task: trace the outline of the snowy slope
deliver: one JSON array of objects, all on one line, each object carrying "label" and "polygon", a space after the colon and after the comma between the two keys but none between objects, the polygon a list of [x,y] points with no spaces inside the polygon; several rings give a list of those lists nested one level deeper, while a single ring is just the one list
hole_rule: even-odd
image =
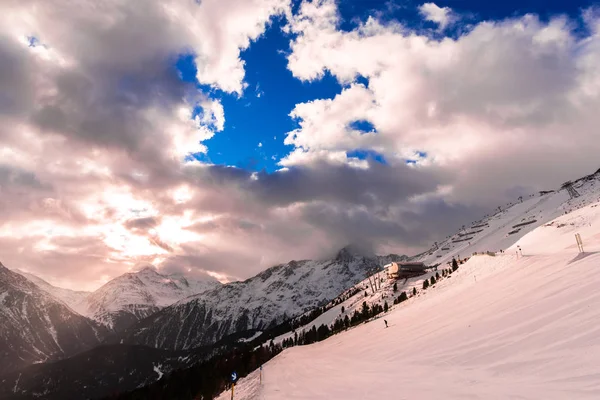
[{"label": "snowy slope", "polygon": [[211,278],[201,281],[187,279],[179,275],[163,275],[148,266],[137,273],[127,273],[110,281],[86,297],[81,308],[83,314],[88,316],[116,331],[121,331],[138,321],[158,311],[162,308],[192,295],[221,286],[217,280]]},{"label": "snowy slope", "polygon": [[21,275],[9,270],[0,263],[0,374],[12,370],[34,363],[63,358],[98,345],[107,333],[105,329],[94,322],[76,313],[63,303],[52,296]]},{"label": "snowy slope", "polygon": [[[304,325],[297,327],[294,331],[283,334],[274,338],[273,343],[280,344],[284,339],[293,338],[295,333],[307,332],[314,326],[318,328],[321,324],[330,326],[334,323],[336,319],[344,319],[345,315],[351,318],[355,310],[360,312],[363,302],[367,303],[370,307],[374,304],[383,305],[386,301],[390,307],[393,306],[394,298],[398,297],[402,292],[412,293],[413,288],[421,290],[424,279],[429,279],[436,274],[436,270],[427,271],[423,276],[411,278],[404,282],[403,280],[397,281],[397,292],[393,290],[394,281],[386,279],[385,272],[378,273],[362,281],[353,287],[359,289],[355,295],[333,306],[313,320]],[[380,279],[380,286],[376,290],[372,290],[371,282],[376,279]]]},{"label": "snowy slope", "polygon": [[322,306],[342,292],[364,279],[370,269],[379,269],[391,259],[402,259],[406,256],[365,257],[346,249],[342,249],[334,260],[320,261],[294,261],[267,269],[256,276],[245,281],[231,283],[186,299],[160,311],[129,329],[124,336],[124,343],[139,344],[165,349],[182,350],[213,343],[225,336],[237,332],[253,329],[262,330],[318,306]]},{"label": "snowy slope", "polygon": [[449,262],[453,257],[459,256],[463,258],[470,256],[475,252],[497,251],[504,250],[512,245],[523,236],[540,226],[553,220],[559,216],[592,203],[600,200],[600,171],[575,181],[574,186],[581,196],[572,200],[565,190],[558,190],[549,192],[545,194],[536,194],[515,203],[502,207],[502,211],[465,226],[465,229],[458,232],[432,248],[417,259],[430,265]]},{"label": "snowy slope", "polygon": [[74,310],[80,313],[83,313],[81,307],[86,297],[90,295],[91,292],[81,291],[75,291],[54,286],[33,274],[18,270],[13,271],[22,275],[32,282],[41,289],[58,299],[62,301]]},{"label": "snowy slope", "polygon": [[[517,244],[523,249],[524,257],[517,256],[511,249],[497,256],[477,255],[464,264],[448,279],[444,279],[422,294],[394,307],[385,317],[391,326],[386,329],[380,319],[360,326],[316,344],[288,349],[265,365],[262,372],[262,386],[258,381],[259,370],[241,380],[236,387],[236,399],[347,399],[437,399],[441,398],[498,399],[595,399],[600,398],[600,336],[597,322],[600,318],[600,273],[600,205],[596,203],[550,221],[526,235]],[[579,256],[574,237],[575,232],[580,233],[587,253]],[[225,392],[218,399],[228,399],[231,393]]]}]

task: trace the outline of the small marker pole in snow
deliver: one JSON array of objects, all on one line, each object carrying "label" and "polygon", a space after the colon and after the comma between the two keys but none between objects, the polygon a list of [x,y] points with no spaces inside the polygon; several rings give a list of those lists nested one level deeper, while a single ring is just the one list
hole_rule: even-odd
[{"label": "small marker pole in snow", "polygon": [[260,367],[260,374],[259,383],[262,384],[262,364]]},{"label": "small marker pole in snow", "polygon": [[582,240],[580,234],[578,233],[576,233],[575,236],[578,247],[580,253],[584,253]]},{"label": "small marker pole in snow", "polygon": [[237,379],[237,374],[234,370],[231,375],[232,384],[231,389],[231,400],[235,399],[234,398],[234,391],[235,383]]}]

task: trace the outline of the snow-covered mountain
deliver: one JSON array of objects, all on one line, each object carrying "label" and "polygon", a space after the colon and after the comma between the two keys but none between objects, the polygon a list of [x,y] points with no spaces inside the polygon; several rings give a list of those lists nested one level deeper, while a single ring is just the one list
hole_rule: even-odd
[{"label": "snow-covered mountain", "polygon": [[6,268],[0,262],[0,374],[12,370],[31,364],[67,357],[98,345],[104,338],[107,332],[105,328],[73,311],[66,305],[21,275]]},{"label": "snow-covered mountain", "polygon": [[401,260],[407,257],[392,255],[383,257],[358,255],[350,249],[342,249],[335,259],[323,261],[293,261],[270,268],[243,282],[234,282],[183,300],[135,324],[122,335],[125,343],[146,345],[158,348],[176,350],[187,349],[213,343],[226,335],[245,330],[256,329],[261,330],[324,304],[345,290],[363,280],[369,271],[380,268],[390,260]]},{"label": "snow-covered mountain", "polygon": [[596,173],[585,176],[573,182],[573,186],[580,197],[572,198],[565,189],[559,189],[537,193],[500,207],[493,214],[465,226],[460,230],[415,258],[430,265],[449,262],[453,257],[459,256],[463,258],[471,255],[476,252],[497,251],[506,249],[528,233],[560,216],[600,200],[600,169]]},{"label": "snow-covered mountain", "polygon": [[110,281],[86,297],[79,308],[82,313],[116,331],[121,331],[138,321],[184,298],[221,286],[217,280],[209,277],[203,280],[191,280],[179,275],[164,275],[159,273],[151,267],[147,267],[136,273],[127,273]]},{"label": "snow-covered mountain", "polygon": [[14,272],[21,274],[40,288],[56,298],[62,301],[74,310],[80,313],[82,313],[81,307],[86,297],[90,295],[92,292],[82,291],[76,291],[64,288],[54,286],[37,276],[27,272],[19,270],[14,270]]}]

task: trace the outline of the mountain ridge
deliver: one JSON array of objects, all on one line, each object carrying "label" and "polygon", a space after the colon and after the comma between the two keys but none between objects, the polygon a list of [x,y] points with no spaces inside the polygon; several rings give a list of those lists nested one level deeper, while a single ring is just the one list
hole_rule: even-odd
[{"label": "mountain ridge", "polygon": [[91,348],[101,343],[107,334],[106,329],[93,321],[77,313],[65,304],[40,288],[35,284],[23,276],[10,270],[0,263],[0,374],[35,363],[61,359]]},{"label": "mountain ridge", "polygon": [[318,261],[310,260],[292,261],[271,267],[244,281],[225,284],[215,289],[200,293],[181,300],[142,320],[125,331],[120,337],[124,343],[142,345],[171,350],[182,350],[213,343],[224,337],[237,331],[266,329],[283,321],[325,304],[347,289],[361,281],[375,270],[379,270],[391,260],[400,261],[409,257],[396,255],[368,257],[352,255],[348,252],[342,252],[342,257],[331,260]]}]

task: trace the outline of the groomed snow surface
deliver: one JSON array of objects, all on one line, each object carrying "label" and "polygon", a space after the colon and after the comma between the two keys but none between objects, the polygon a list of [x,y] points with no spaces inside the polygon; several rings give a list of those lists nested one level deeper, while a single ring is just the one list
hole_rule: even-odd
[{"label": "groomed snow surface", "polygon": [[[500,256],[474,256],[449,278],[443,280],[420,295],[393,308],[380,318],[315,344],[288,349],[263,366],[261,385],[257,371],[237,383],[234,399],[294,400],[305,399],[568,399],[600,399],[600,204],[596,203],[563,216],[532,231]],[[574,236],[580,232],[586,253],[579,255]],[[219,396],[220,400],[231,399],[228,391]],[[516,254],[517,244],[523,249],[523,258]],[[384,327],[383,318],[389,322],[389,328]]]}]

